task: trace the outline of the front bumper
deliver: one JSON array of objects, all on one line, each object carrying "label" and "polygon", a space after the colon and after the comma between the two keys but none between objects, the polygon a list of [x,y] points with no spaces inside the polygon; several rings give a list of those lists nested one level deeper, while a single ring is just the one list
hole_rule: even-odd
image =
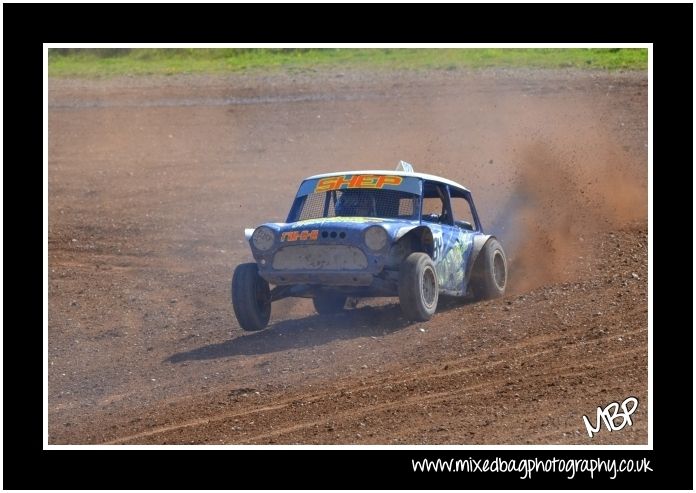
[{"label": "front bumper", "polygon": [[259,266],[259,274],[271,284],[280,285],[296,285],[300,284],[337,287],[343,286],[350,287],[363,287],[372,285],[375,278],[384,269],[383,254],[371,252],[355,245],[336,243],[317,243],[284,245],[269,254],[255,256]]},{"label": "front bumper", "polygon": [[373,282],[375,276],[372,272],[358,271],[329,271],[325,270],[319,271],[292,271],[260,270],[259,274],[271,284],[282,285],[308,284],[313,285],[336,286],[370,286]]}]

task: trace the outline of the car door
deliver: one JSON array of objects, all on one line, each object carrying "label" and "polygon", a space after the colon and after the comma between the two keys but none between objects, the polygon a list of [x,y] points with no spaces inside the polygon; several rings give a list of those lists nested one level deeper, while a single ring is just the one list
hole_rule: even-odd
[{"label": "car door", "polygon": [[453,282],[457,296],[466,294],[468,287],[468,280],[466,274],[468,265],[473,249],[474,236],[479,233],[479,225],[470,201],[470,195],[464,191],[452,186],[448,186],[450,207],[452,214],[453,226],[456,230],[457,237],[454,241],[452,260],[453,265],[447,269],[452,270]]},{"label": "car door", "polygon": [[449,188],[446,184],[425,181],[424,186],[422,217],[424,221],[428,223],[433,234],[433,255],[441,291],[447,294],[460,296],[466,293],[465,272],[466,262],[471,251],[473,242],[473,232],[465,230],[456,224],[450,201]]}]

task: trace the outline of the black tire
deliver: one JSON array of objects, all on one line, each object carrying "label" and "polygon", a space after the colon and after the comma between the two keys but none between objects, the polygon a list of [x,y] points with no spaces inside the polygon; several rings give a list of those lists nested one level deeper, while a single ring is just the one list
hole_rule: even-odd
[{"label": "black tire", "polygon": [[320,293],[312,299],[316,312],[323,315],[334,314],[343,311],[347,300],[347,296],[335,293]]},{"label": "black tire", "polygon": [[435,264],[426,253],[416,252],[411,254],[401,263],[399,275],[399,287],[398,291],[402,312],[407,319],[415,321],[425,321],[430,319],[437,309],[439,293],[439,284]]},{"label": "black tire", "polygon": [[238,265],[233,274],[231,289],[232,304],[237,319],[242,329],[249,331],[257,331],[265,328],[269,322],[271,310],[271,298],[269,284],[258,273],[257,263],[246,263]]},{"label": "black tire", "polygon": [[485,244],[476,261],[477,263],[472,278],[472,292],[476,300],[482,300],[502,297],[505,293],[507,282],[507,276],[508,270],[506,257],[501,245],[495,238],[491,238]]}]

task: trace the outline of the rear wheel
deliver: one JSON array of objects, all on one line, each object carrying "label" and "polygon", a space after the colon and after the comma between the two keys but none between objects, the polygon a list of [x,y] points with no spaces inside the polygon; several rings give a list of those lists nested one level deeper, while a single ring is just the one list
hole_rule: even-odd
[{"label": "rear wheel", "polygon": [[502,297],[505,293],[507,282],[507,262],[506,257],[501,245],[495,238],[491,238],[485,244],[477,259],[477,267],[474,278],[472,280],[472,289],[475,299],[480,300]]},{"label": "rear wheel", "polygon": [[343,310],[346,304],[347,296],[333,293],[321,293],[313,298],[313,303],[316,311],[320,314],[334,314]]},{"label": "rear wheel", "polygon": [[257,264],[253,263],[241,264],[235,269],[232,280],[231,293],[233,308],[237,319],[243,330],[250,331],[257,331],[266,327],[270,318],[271,308],[271,296],[268,282],[259,275]]},{"label": "rear wheel", "polygon": [[410,320],[419,321],[429,320],[436,311],[439,294],[439,285],[434,262],[426,253],[416,252],[411,254],[401,263],[399,277],[399,290],[400,306],[405,317]]}]

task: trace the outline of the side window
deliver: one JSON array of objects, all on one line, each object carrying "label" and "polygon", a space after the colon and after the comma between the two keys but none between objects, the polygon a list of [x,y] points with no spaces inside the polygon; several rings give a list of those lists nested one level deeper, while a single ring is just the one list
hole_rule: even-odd
[{"label": "side window", "polygon": [[429,197],[431,198],[423,198],[422,214],[425,216],[430,215],[435,215],[440,216],[443,211],[443,204],[440,198]]},{"label": "side window", "polygon": [[473,230],[476,228],[475,223],[469,202],[462,196],[457,194],[454,190],[451,190],[451,196],[450,198],[455,224],[461,228],[468,230]]},{"label": "side window", "polygon": [[444,185],[426,181],[423,186],[422,215],[422,220],[430,222],[435,222],[445,224],[452,224],[448,211],[448,192]]}]

